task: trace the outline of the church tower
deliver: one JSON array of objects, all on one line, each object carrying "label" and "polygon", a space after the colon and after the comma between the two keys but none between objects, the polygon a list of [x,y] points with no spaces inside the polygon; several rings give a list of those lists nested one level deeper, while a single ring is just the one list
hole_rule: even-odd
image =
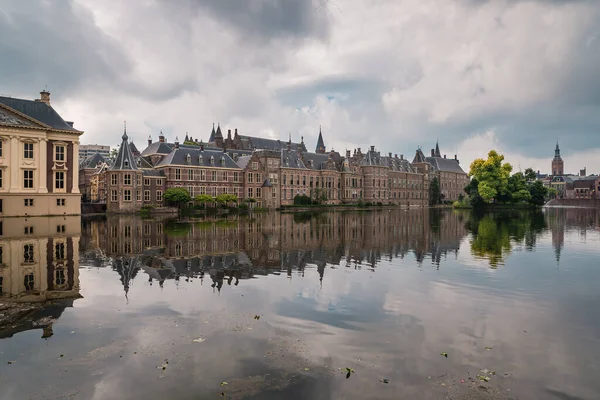
[{"label": "church tower", "polygon": [[564,175],[564,164],[562,159],[560,155],[560,150],[559,145],[557,140],[555,151],[555,155],[552,161],[552,175],[555,176],[560,176]]},{"label": "church tower", "polygon": [[319,154],[325,154],[326,150],[323,139],[321,129],[320,127],[320,130],[317,143],[315,152]]}]

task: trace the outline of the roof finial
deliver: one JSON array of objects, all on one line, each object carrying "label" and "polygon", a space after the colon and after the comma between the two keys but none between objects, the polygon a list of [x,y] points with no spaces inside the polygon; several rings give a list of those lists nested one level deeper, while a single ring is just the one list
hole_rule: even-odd
[{"label": "roof finial", "polygon": [[122,137],[123,140],[126,141],[128,137],[126,131],[126,121],[124,121],[124,133]]}]

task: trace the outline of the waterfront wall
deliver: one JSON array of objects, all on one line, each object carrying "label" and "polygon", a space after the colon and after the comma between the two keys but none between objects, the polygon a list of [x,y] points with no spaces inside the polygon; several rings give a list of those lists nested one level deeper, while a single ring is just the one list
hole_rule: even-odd
[{"label": "waterfront wall", "polygon": [[560,206],[573,207],[596,208],[600,208],[600,200],[596,199],[588,198],[580,198],[578,199],[554,199],[545,204],[548,206]]}]

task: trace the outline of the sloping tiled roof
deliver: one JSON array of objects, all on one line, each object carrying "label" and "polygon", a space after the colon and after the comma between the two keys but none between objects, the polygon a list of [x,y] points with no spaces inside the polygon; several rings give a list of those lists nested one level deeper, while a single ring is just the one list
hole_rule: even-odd
[{"label": "sloping tiled roof", "polygon": [[417,149],[416,152],[415,156],[412,162],[413,164],[418,163],[423,163],[427,162],[426,158],[423,153],[421,149]]},{"label": "sloping tiled roof", "polygon": [[85,169],[94,169],[101,163],[105,163],[106,161],[104,157],[100,154],[98,153],[94,153],[86,158],[86,159],[82,161],[80,168]]},{"label": "sloping tiled roof", "polygon": [[163,177],[165,176],[162,170],[156,170],[150,169],[148,170],[144,170],[143,172],[143,176],[146,177]]},{"label": "sloping tiled roof", "polygon": [[426,157],[426,161],[430,163],[436,170],[446,172],[465,173],[460,166],[457,160],[437,157]]},{"label": "sloping tiled roof", "polygon": [[[169,165],[181,165],[213,167],[230,168],[239,168],[238,164],[225,152],[216,150],[202,150],[198,148],[178,148],[180,149],[175,149],[160,161],[157,165],[157,167]],[[215,163],[211,163],[211,156],[214,162]]]},{"label": "sloping tiled roof", "polygon": [[[284,142],[280,140],[264,138],[256,137],[251,136],[239,135],[245,149],[253,149],[276,150],[287,149],[288,142]],[[298,146],[303,146],[299,143],[294,143],[292,142],[290,146],[292,150],[297,150]]]},{"label": "sloping tiled roof", "polygon": [[326,165],[329,158],[329,154],[311,153],[304,153],[304,157],[308,163],[305,167],[316,170],[321,170],[326,169]]},{"label": "sloping tiled roof", "polygon": [[361,167],[362,166],[385,166],[385,165],[382,161],[381,157],[379,153],[374,151],[375,150],[369,150],[363,157],[363,158],[360,162]]},{"label": "sloping tiled roof", "polygon": [[0,103],[12,109],[38,121],[48,126],[53,129],[77,133],[81,132],[73,128],[69,123],[65,122],[62,118],[52,107],[52,106],[44,102],[20,99],[0,96]]},{"label": "sloping tiled roof", "polygon": [[237,163],[240,168],[245,169],[249,162],[251,158],[251,156],[247,155],[245,155],[238,158]]},{"label": "sloping tiled roof", "polygon": [[113,164],[110,168],[110,170],[137,170],[138,168],[136,164],[136,161],[131,150],[130,145],[127,134],[125,132],[122,137],[122,142],[117,155]]},{"label": "sloping tiled roof", "polygon": [[281,167],[290,168],[296,168],[303,169],[307,168],[304,163],[301,157],[299,156],[297,151],[293,150],[289,151],[287,149],[283,150],[282,148],[281,153]]}]

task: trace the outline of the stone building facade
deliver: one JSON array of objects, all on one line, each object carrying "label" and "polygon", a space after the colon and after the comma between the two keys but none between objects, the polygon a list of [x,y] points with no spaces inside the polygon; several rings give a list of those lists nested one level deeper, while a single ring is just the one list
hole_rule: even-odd
[{"label": "stone building facade", "polygon": [[73,123],[63,120],[50,104],[50,93],[42,90],[40,100],[27,100],[0,96],[0,216],[79,215],[81,197],[79,189],[78,155],[79,137],[83,132],[74,128]]},{"label": "stone building facade", "polygon": [[[308,152],[303,137],[299,143],[264,138],[240,135],[236,129],[233,136],[230,129],[224,138],[221,129],[219,125],[212,129],[208,142],[198,141],[187,136],[182,145],[177,138],[174,143],[168,143],[161,132],[157,143],[149,139],[146,148],[139,153],[124,133],[118,155],[112,164],[106,168],[101,160],[90,158],[82,164],[82,191],[96,199],[106,199],[108,212],[125,212],[140,209],[143,205],[163,206],[162,195],[167,188],[184,187],[192,197],[205,194],[215,197],[221,194],[233,194],[252,207],[276,208],[293,204],[296,196],[306,196],[323,204],[392,204],[406,206],[425,206],[429,204],[430,181],[435,177],[439,177],[443,200],[457,200],[468,182],[467,174],[462,170],[457,159],[447,159],[439,154],[439,145],[432,152],[432,157],[425,157],[419,148],[412,164],[402,155],[383,155],[372,146],[364,154],[360,148],[342,154],[325,148],[322,130],[314,152]],[[105,194],[101,193],[104,186]]]}]

